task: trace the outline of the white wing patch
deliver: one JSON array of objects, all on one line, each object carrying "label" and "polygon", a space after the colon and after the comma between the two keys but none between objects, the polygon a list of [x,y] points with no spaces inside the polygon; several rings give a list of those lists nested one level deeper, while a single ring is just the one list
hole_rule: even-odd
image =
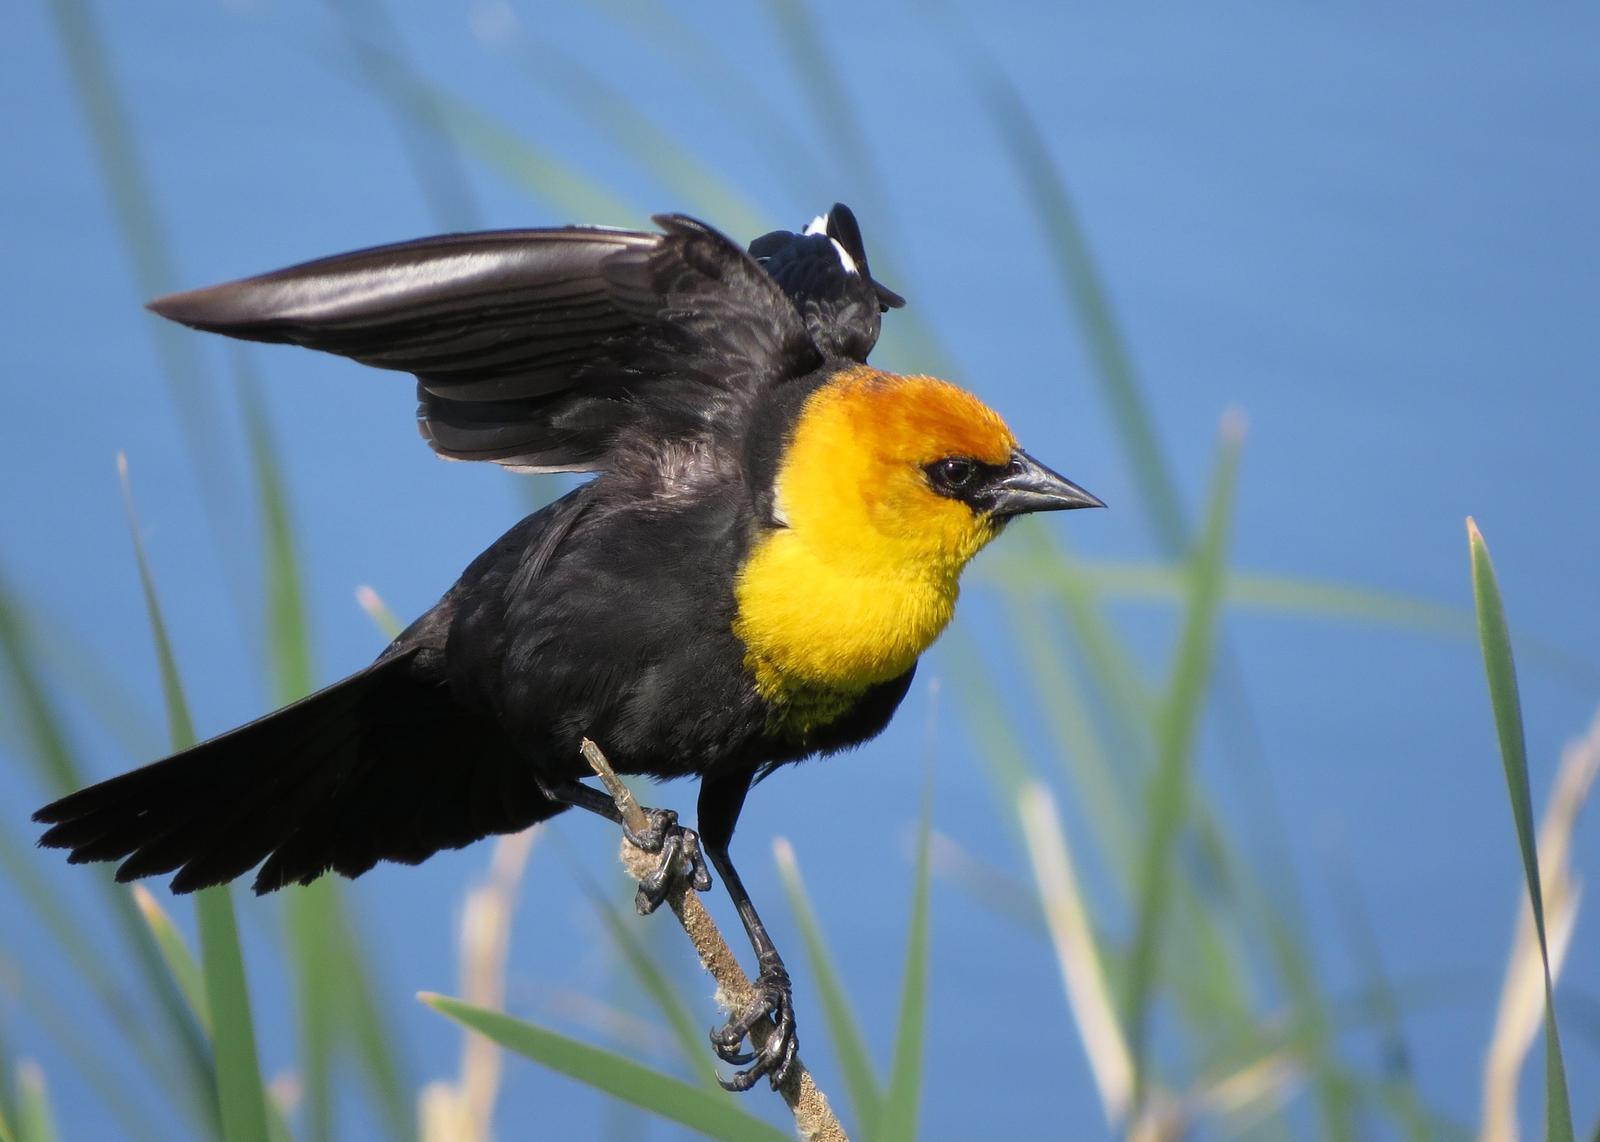
[{"label": "white wing patch", "polygon": [[[843,269],[850,274],[859,275],[859,269],[851,256],[837,240],[829,238],[840,260]],[[803,236],[826,235],[828,220],[825,215],[818,215],[807,226],[803,232]]]}]

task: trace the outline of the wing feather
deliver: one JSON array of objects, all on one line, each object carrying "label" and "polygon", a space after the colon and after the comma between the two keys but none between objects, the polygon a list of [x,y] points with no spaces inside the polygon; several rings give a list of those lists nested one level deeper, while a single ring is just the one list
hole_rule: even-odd
[{"label": "wing feather", "polygon": [[749,255],[714,229],[689,217],[657,216],[660,233],[576,227],[450,235],[357,251],[210,288],[164,297],[149,304],[152,311],[188,326],[247,340],[295,344],[337,354],[379,368],[411,372],[418,378],[419,428],[436,452],[453,459],[487,460],[520,469],[587,470],[605,466],[607,455],[637,433],[657,437],[737,435],[741,416],[762,388],[811,372],[823,359],[792,301]]}]

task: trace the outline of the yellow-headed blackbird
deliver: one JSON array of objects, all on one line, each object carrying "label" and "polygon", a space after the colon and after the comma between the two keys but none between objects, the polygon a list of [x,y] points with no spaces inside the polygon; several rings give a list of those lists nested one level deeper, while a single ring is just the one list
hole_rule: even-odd
[{"label": "yellow-headed blackbird", "polygon": [[[357,252],[152,302],[154,312],[192,327],[250,340],[294,343],[417,375],[421,434],[439,455],[529,471],[598,472],[596,478],[521,521],[470,565],[457,583],[364,670],[289,707],[166,759],[73,794],[38,811],[45,845],[71,849],[70,861],[122,860],[118,880],[172,872],[177,893],[226,882],[258,865],[256,892],[310,882],[331,869],[354,878],[384,859],[408,863],[580,807],[618,820],[611,798],[582,783],[581,737],[596,739],[620,772],[663,778],[699,775],[698,837],[661,809],[634,842],[663,858],[640,892],[642,912],[659,905],[674,867],[709,888],[700,845],[723,877],[758,956],[761,1002],[712,1034],[716,1052],[741,1070],[726,1085],[783,1079],[796,1050],[789,978],[730,860],[728,846],[749,787],[781,765],[877,736],[907,692],[918,659],[949,622],[964,565],[1018,513],[1100,505],[1098,500],[1025,454],[999,416],[968,393],[933,377],[892,375],[867,366],[883,312],[903,299],[872,279],[856,220],[840,205],[799,234],[774,231],[743,250],[703,223],[678,215],[656,217],[659,233],[579,227],[443,236]],[[779,1031],[754,1055],[740,1049],[751,1024],[770,1014]]]}]

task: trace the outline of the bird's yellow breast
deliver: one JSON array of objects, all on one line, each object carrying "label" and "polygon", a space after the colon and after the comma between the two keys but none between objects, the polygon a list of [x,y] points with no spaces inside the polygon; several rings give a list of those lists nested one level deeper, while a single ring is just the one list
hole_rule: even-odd
[{"label": "bird's yellow breast", "polygon": [[961,569],[996,532],[993,522],[932,490],[922,466],[948,455],[1006,456],[1014,443],[1000,419],[968,393],[933,378],[893,376],[862,367],[832,379],[806,400],[779,468],[775,486],[776,515],[783,525],[761,531],[737,577],[735,633],[742,641],[758,693],[773,706],[777,729],[798,736],[847,712],[865,690],[904,674],[941,633],[953,615]]},{"label": "bird's yellow breast", "polygon": [[789,528],[771,532],[756,546],[737,583],[738,613],[734,630],[747,647],[746,663],[755,675],[759,694],[775,704],[806,707],[805,720],[829,721],[843,712],[864,690],[904,674],[950,622],[958,593],[956,576],[920,574],[865,574],[820,556]]}]

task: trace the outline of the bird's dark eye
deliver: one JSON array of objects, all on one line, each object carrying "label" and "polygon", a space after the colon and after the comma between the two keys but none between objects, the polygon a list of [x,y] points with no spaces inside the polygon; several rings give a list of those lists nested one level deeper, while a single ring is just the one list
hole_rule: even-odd
[{"label": "bird's dark eye", "polygon": [[953,457],[940,460],[929,466],[929,475],[936,488],[941,491],[949,493],[958,493],[970,485],[977,474],[977,464],[968,458]]}]

